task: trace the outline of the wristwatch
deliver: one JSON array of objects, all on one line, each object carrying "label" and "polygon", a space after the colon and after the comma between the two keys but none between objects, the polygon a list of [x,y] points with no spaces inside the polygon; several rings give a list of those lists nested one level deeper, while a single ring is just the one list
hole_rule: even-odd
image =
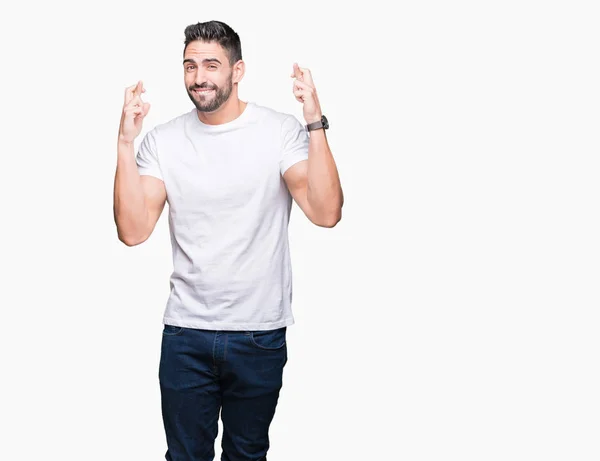
[{"label": "wristwatch", "polygon": [[307,125],[306,126],[307,131],[312,131],[323,128],[323,129],[327,129],[329,128],[329,124],[327,119],[324,114],[323,116],[322,114],[321,120]]}]

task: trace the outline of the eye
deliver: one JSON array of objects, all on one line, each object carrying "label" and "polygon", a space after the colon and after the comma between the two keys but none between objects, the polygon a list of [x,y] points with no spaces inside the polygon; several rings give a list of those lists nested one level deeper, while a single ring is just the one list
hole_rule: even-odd
[{"label": "eye", "polygon": [[208,68],[211,69],[217,69],[217,66],[215,65],[209,65]]},{"label": "eye", "polygon": [[188,66],[186,66],[186,70],[189,71],[194,69],[196,67],[192,65]]}]

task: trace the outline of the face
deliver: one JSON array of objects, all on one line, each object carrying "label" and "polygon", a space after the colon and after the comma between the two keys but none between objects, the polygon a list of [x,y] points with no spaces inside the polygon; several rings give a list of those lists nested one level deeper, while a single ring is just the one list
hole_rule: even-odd
[{"label": "face", "polygon": [[231,67],[227,53],[217,42],[208,42],[195,41],[189,43],[185,51],[183,64],[186,89],[190,98],[198,110],[204,112],[213,112],[220,108],[229,98],[233,89],[233,84],[239,82],[241,61]]}]

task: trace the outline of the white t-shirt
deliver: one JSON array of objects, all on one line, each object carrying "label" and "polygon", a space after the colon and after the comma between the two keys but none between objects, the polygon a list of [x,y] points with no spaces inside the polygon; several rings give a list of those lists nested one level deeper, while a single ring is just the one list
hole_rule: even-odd
[{"label": "white t-shirt", "polygon": [[136,160],[140,174],[154,176],[164,181],[166,187],[174,269],[170,278],[170,291],[163,318],[165,324],[194,328],[217,330],[267,330],[294,324],[291,306],[292,296],[292,273],[287,230],[293,201],[282,175],[292,165],[308,158],[309,135],[296,117],[250,102],[240,116],[231,122],[219,125],[207,125],[200,121],[194,109],[154,128],[145,135],[139,147]]}]

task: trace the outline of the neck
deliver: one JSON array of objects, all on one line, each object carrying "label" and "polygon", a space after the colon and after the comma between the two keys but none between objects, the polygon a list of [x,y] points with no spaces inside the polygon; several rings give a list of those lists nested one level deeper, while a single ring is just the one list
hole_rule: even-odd
[{"label": "neck", "polygon": [[202,112],[197,110],[198,117],[203,123],[211,125],[218,125],[232,121],[239,117],[246,108],[247,102],[240,101],[236,93],[232,92],[230,97],[218,110],[211,112]]}]

